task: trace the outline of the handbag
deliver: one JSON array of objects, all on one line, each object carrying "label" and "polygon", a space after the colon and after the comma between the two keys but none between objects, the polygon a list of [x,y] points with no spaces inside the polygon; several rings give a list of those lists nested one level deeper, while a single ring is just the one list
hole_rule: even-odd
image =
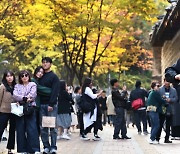
[{"label": "handbag", "polygon": [[150,105],[149,107],[148,105],[146,111],[149,112],[149,111],[154,112],[156,112],[157,108],[156,106]]},{"label": "handbag", "polygon": [[53,128],[55,128],[56,124],[56,117],[44,116],[42,118],[42,127]]},{"label": "handbag", "polygon": [[29,103],[24,103],[23,106],[23,111],[24,115],[29,116],[33,114],[35,110],[35,107],[33,106]]},{"label": "handbag", "polygon": [[23,114],[27,116],[29,116],[33,114],[35,110],[35,106],[32,106],[31,102],[27,102],[27,100],[22,100],[24,101],[20,101],[19,104],[21,104],[23,107]]},{"label": "handbag", "polygon": [[20,104],[15,103],[11,103],[11,113],[16,115],[20,117],[24,115],[23,112],[23,106],[18,105]]},{"label": "handbag", "polygon": [[139,98],[135,100],[132,102],[132,107],[135,111],[136,110],[143,106],[143,102],[141,98]]}]

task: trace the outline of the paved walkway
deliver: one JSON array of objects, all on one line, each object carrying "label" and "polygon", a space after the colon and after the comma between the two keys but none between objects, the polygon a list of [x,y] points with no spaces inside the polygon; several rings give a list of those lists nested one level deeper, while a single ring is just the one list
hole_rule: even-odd
[{"label": "paved walkway", "polygon": [[[107,126],[106,126],[102,132],[99,132],[99,134],[102,138],[102,140],[100,141],[91,141],[93,140],[88,141],[84,141],[80,140],[78,130],[74,130],[76,131],[71,135],[71,140],[69,141],[63,140],[59,140],[57,141],[58,149],[58,154],[110,154],[179,154],[180,152],[180,140],[173,140],[173,144],[164,144],[163,141],[163,137],[160,141],[160,144],[156,145],[151,145],[148,143],[149,137],[149,135],[146,136],[142,135],[138,135],[135,128],[130,127],[128,130],[128,136],[132,137],[132,139],[130,140],[114,140],[112,139],[113,127]],[[1,142],[0,145],[0,154],[7,154],[7,152],[5,148],[7,142]],[[93,138],[93,134],[89,134],[89,138]]]}]

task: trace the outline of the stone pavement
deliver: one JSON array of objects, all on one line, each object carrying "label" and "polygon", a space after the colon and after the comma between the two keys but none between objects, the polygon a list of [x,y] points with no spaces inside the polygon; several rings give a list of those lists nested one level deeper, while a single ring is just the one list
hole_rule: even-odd
[{"label": "stone pavement", "polygon": [[[99,141],[94,141],[92,140],[88,141],[84,141],[80,140],[78,130],[74,130],[76,131],[71,134],[71,140],[67,141],[68,140],[58,140],[57,142],[58,150],[58,154],[179,154],[180,152],[180,140],[173,140],[173,144],[167,144],[163,143],[164,139],[163,136],[159,143],[161,144],[155,145],[151,145],[148,143],[149,137],[149,135],[146,136],[142,135],[138,135],[135,128],[132,127],[128,128],[128,136],[132,137],[132,139],[130,140],[113,140],[112,137],[113,131],[113,127],[107,126],[106,126],[102,132],[100,130],[99,134],[103,140]],[[7,150],[5,149],[6,145],[7,142],[1,142],[0,145],[0,154],[7,154]],[[91,138],[94,138],[92,133],[87,135]]]}]

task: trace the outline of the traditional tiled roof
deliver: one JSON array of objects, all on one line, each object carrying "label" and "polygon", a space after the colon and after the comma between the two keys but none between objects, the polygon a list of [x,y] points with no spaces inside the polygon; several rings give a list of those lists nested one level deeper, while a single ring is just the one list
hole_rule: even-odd
[{"label": "traditional tiled roof", "polygon": [[178,30],[180,30],[180,0],[169,0],[171,3],[171,5],[166,8],[166,14],[162,15],[158,17],[158,22],[156,22],[154,26],[153,25],[152,30],[150,34],[150,42],[153,47],[159,47],[163,46],[163,45],[166,40],[170,40],[174,37]]}]

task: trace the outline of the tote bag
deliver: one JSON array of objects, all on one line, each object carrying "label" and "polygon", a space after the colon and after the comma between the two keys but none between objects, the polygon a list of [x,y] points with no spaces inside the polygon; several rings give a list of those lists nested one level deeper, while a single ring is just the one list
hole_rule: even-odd
[{"label": "tote bag", "polygon": [[44,116],[42,118],[42,127],[55,128],[56,126],[56,117]]},{"label": "tote bag", "polygon": [[16,115],[20,117],[24,115],[23,112],[23,106],[21,106],[16,103],[11,103],[11,113]]}]

